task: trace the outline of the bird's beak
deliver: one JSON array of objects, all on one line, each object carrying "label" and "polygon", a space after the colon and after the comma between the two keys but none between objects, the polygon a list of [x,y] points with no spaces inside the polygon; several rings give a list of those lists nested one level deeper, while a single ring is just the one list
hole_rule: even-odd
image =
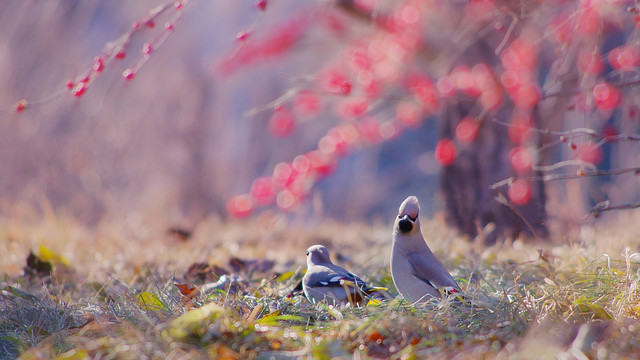
[{"label": "bird's beak", "polygon": [[403,233],[407,233],[411,231],[413,229],[414,223],[413,219],[407,214],[406,214],[400,218],[399,223],[399,230]]}]

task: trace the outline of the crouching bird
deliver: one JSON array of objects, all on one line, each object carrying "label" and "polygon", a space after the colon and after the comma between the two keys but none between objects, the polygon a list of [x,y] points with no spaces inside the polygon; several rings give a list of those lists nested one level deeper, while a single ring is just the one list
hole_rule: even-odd
[{"label": "crouching bird", "polygon": [[464,296],[463,292],[449,272],[444,267],[433,254],[422,236],[419,217],[420,207],[417,197],[409,196],[400,206],[398,215],[394,222],[392,251],[390,264],[393,281],[399,293],[406,299],[412,303],[428,301],[433,298],[441,298],[442,294],[446,295],[453,294]]},{"label": "crouching bird", "polygon": [[339,266],[332,263],[328,250],[323,245],[315,245],[308,248],[306,252],[307,260],[307,271],[302,280],[302,285],[305,296],[310,302],[315,303],[323,301],[335,305],[349,303],[354,306],[362,305],[367,298],[383,299],[387,297],[385,288],[375,287],[369,287],[367,283],[354,274]]}]

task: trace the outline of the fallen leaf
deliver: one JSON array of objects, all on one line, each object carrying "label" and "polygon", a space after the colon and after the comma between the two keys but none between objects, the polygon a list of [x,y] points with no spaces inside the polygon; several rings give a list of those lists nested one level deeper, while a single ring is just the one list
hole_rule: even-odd
[{"label": "fallen leaf", "polygon": [[385,339],[383,335],[377,331],[374,330],[374,331],[369,334],[368,339],[371,342],[378,343],[376,344],[381,344],[384,340]]},{"label": "fallen leaf", "polygon": [[166,306],[161,302],[157,295],[149,292],[141,292],[135,296],[136,300],[141,307],[146,310],[167,310]]},{"label": "fallen leaf", "polygon": [[163,337],[181,341],[192,337],[201,338],[205,333],[209,327],[209,324],[213,322],[226,311],[219,305],[213,302],[198,308],[187,312],[170,322],[161,333]]},{"label": "fallen leaf", "polygon": [[296,274],[296,272],[294,271],[288,271],[277,276],[275,280],[277,282],[283,282],[290,279],[292,276]]},{"label": "fallen leaf", "polygon": [[266,272],[270,270],[275,266],[275,262],[271,260],[263,259],[247,260],[241,259],[237,257],[231,257],[229,260],[229,265],[234,273],[238,273],[243,272],[247,273],[260,272]]},{"label": "fallen leaf", "polygon": [[223,275],[232,273],[226,269],[216,265],[212,265],[205,263],[195,263],[190,266],[185,275],[186,280],[189,282],[211,282],[219,280]]},{"label": "fallen leaf", "polygon": [[192,231],[179,227],[172,227],[167,230],[168,234],[174,237],[179,240],[183,241],[187,241],[192,235]]},{"label": "fallen leaf", "polygon": [[198,295],[199,291],[195,286],[189,286],[189,285],[185,283],[186,284],[174,284],[179,290],[182,295],[187,298],[191,299]]},{"label": "fallen leaf", "polygon": [[55,357],[55,360],[76,360],[85,359],[89,358],[89,355],[87,351],[80,349],[73,349],[59,355]]}]

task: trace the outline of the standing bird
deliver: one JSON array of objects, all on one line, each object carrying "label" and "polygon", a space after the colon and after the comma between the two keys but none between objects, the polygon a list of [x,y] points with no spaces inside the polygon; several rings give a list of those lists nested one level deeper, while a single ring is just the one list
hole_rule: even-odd
[{"label": "standing bird", "polygon": [[393,240],[390,267],[393,281],[399,293],[406,299],[412,303],[425,302],[433,298],[441,298],[440,288],[447,294],[455,293],[464,294],[451,275],[435,257],[426,243],[421,233],[419,217],[420,207],[417,197],[409,196],[400,206],[398,216],[395,221],[393,232]]},{"label": "standing bird", "polygon": [[328,250],[323,245],[315,245],[308,248],[306,252],[307,258],[307,271],[302,280],[302,285],[304,293],[308,300],[314,303],[325,301],[331,304],[339,304],[348,302],[354,305],[360,305],[365,298],[379,291],[387,289],[382,288],[370,287],[360,278],[347,270],[332,263]]}]

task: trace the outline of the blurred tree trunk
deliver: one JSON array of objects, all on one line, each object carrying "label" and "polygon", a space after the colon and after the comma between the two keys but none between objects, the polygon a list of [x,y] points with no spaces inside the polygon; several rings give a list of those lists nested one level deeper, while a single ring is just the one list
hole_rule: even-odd
[{"label": "blurred tree trunk", "polygon": [[[482,121],[477,137],[474,142],[463,147],[458,147],[459,154],[451,165],[444,166],[441,175],[441,190],[444,195],[446,204],[446,218],[448,222],[470,237],[476,237],[480,230],[493,223],[493,231],[483,234],[485,243],[495,243],[497,239],[515,238],[522,232],[541,237],[547,236],[545,202],[545,184],[541,181],[532,181],[531,199],[528,204],[516,206],[507,202],[507,187],[501,187],[495,190],[491,188],[492,184],[515,175],[510,164],[510,152],[514,145],[508,135],[508,128],[493,122],[491,118],[487,118]],[[447,106],[441,118],[440,138],[454,139],[456,127],[462,118],[473,113],[469,106],[458,103]],[[503,109],[496,114],[497,119],[503,122],[509,122],[509,112]]]},{"label": "blurred tree trunk", "polygon": [[[509,135],[509,128],[503,124],[511,123],[515,106],[505,94],[500,107],[492,111],[484,112],[475,99],[456,98],[445,104],[443,113],[440,117],[440,139],[456,139],[456,128],[462,118],[468,116],[475,117],[480,124],[477,136],[471,144],[459,144],[456,159],[451,165],[444,166],[441,175],[441,190],[445,197],[447,222],[459,229],[463,233],[473,238],[479,235],[482,229],[488,229],[482,233],[485,243],[491,244],[499,240],[514,239],[524,232],[535,237],[545,237],[549,234],[546,225],[546,208],[545,185],[543,181],[531,181],[531,197],[528,203],[521,205],[514,205],[508,199],[508,187],[504,186],[493,189],[492,184],[517,175],[512,168],[510,152],[516,146]],[[482,62],[493,69],[501,68],[500,60],[494,51],[495,45],[500,39],[481,38],[468,48],[460,58],[465,59],[469,68]],[[528,144],[539,148],[543,140],[542,135],[530,131]],[[540,123],[541,117],[537,108],[531,112],[532,125],[537,128],[546,128]],[[542,175],[531,170],[526,177]]]}]

